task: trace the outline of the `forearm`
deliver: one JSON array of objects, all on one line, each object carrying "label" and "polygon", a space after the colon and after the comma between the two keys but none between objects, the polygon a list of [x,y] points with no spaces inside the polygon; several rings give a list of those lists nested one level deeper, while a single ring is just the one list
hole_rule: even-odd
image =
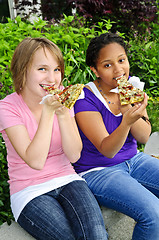
[{"label": "forearm", "polygon": [[[125,107],[124,112],[124,114],[126,114],[134,109],[134,114],[137,113],[136,115],[136,119],[134,118],[135,121],[134,122],[131,126],[131,133],[136,140],[141,143],[145,144],[147,141],[150,135],[151,131],[151,125],[149,121],[148,120],[148,115],[146,110],[147,102],[147,95],[145,95],[145,98],[142,104],[138,104],[133,106],[133,107],[129,105]],[[133,114],[130,119],[131,120],[133,120]],[[143,115],[145,118],[145,120],[142,119]],[[134,116],[135,118],[135,115]]]},{"label": "forearm", "polygon": [[131,128],[131,133],[136,140],[141,143],[144,144],[147,142],[151,133],[151,123],[149,122],[147,114],[146,114],[143,116],[147,118],[143,119],[141,118],[133,124]]},{"label": "forearm", "polygon": [[38,170],[44,169],[43,168],[46,161],[50,145],[52,133],[52,129],[53,123],[54,114],[52,111],[48,111],[44,106],[43,110],[39,124],[37,131],[33,139],[30,143],[26,150],[25,157],[25,162],[31,167]]},{"label": "forearm", "polygon": [[125,125],[124,121],[122,121],[118,128],[109,135],[103,139],[102,143],[101,144],[100,149],[98,149],[103,155],[109,158],[112,158],[117,154],[124,144],[128,135],[130,130],[130,126],[126,125]]},{"label": "forearm", "polygon": [[62,142],[62,146],[65,153],[68,158],[72,163],[77,161],[80,157],[81,152],[82,148],[82,142],[80,137],[78,131],[74,118],[71,118],[69,112],[63,116],[58,116],[58,120],[61,134]]}]

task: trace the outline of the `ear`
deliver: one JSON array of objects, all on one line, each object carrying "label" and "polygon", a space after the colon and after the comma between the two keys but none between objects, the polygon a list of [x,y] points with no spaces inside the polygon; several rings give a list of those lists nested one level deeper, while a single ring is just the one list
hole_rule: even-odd
[{"label": "ear", "polygon": [[98,73],[96,69],[97,68],[91,67],[89,68],[93,71],[97,78],[99,77]]}]

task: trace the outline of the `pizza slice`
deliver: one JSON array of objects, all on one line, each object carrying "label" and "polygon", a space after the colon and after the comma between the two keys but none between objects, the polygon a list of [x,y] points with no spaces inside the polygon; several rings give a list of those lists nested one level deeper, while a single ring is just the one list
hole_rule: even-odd
[{"label": "pizza slice", "polygon": [[119,94],[121,105],[133,104],[134,103],[143,101],[144,97],[144,92],[139,89],[135,87],[130,83],[127,80],[125,76],[124,76],[117,80],[118,87],[119,93]]},{"label": "pizza slice", "polygon": [[63,104],[66,107],[70,109],[74,106],[75,103],[82,91],[84,86],[84,84],[80,84],[70,85],[65,88],[62,90],[55,88],[54,87],[54,86],[44,84],[40,84],[41,87],[49,93],[55,95],[53,94],[57,94],[59,97],[59,99],[58,99],[62,105]]}]

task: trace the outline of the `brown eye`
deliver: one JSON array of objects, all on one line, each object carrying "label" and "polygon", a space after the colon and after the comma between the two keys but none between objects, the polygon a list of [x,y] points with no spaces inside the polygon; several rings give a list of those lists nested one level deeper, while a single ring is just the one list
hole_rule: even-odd
[{"label": "brown eye", "polygon": [[107,64],[103,67],[108,68],[112,65],[111,64]]},{"label": "brown eye", "polygon": [[121,63],[125,61],[125,59],[120,59],[119,62]]}]

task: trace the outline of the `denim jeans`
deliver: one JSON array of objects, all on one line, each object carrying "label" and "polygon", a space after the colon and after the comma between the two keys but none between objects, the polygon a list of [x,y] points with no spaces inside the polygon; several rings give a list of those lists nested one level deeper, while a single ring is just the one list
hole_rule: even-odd
[{"label": "denim jeans", "polygon": [[139,153],[129,160],[120,164],[110,167],[105,168],[101,170],[88,173],[83,176],[87,182],[88,185],[91,190],[100,204],[107,207],[123,213],[133,218],[136,222],[132,238],[134,240],[159,240],[159,175],[159,160],[143,153]]},{"label": "denim jeans", "polygon": [[54,190],[35,198],[28,203],[22,211],[18,219],[18,222],[22,228],[23,228],[32,235],[35,239],[48,240],[102,240],[107,240],[107,233],[105,229],[103,218],[98,204],[95,198],[84,181],[74,181],[60,188]]}]

